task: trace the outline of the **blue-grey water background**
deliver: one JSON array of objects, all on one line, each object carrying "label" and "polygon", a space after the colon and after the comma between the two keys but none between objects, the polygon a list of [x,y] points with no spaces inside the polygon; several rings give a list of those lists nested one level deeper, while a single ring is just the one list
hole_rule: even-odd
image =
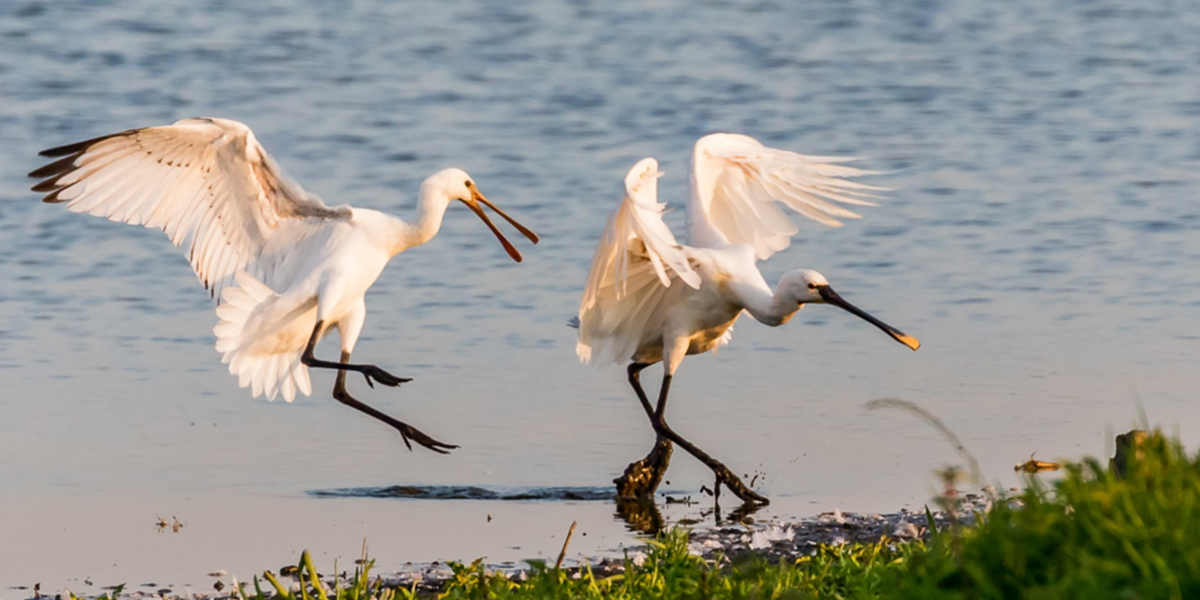
[{"label": "blue-grey water background", "polygon": [[[620,370],[579,366],[566,320],[574,314],[594,244],[632,163],[647,155],[661,161],[660,198],[681,209],[691,142],[712,131],[744,132],[776,146],[814,154],[862,156],[892,199],[838,230],[805,223],[793,246],[762,266],[769,281],[791,267],[818,268],[852,301],[925,342],[915,354],[835,308],[810,307],[780,330],[744,320],[719,355],[688,358],[676,380],[669,415],[676,429],[757,482],[775,502],[759,518],[793,518],[835,508],[866,512],[921,507],[937,486],[932,470],[958,460],[951,447],[908,413],[865,411],[869,399],[895,396],[921,404],[955,430],[998,486],[1020,485],[1014,463],[1104,454],[1112,436],[1146,418],[1200,443],[1200,267],[1200,13],[1175,4],[1102,2],[778,1],[453,2],[160,0],[139,3],[15,0],[0,5],[0,598],[21,597],[17,584],[87,592],[120,582],[208,590],[218,568],[245,579],[312,549],[320,565],[349,565],[366,541],[383,570],[401,570],[405,561],[552,558],[571,520],[580,520],[571,556],[597,555],[634,542],[607,502],[414,501],[314,497],[312,490],[397,485],[604,486],[652,443],[652,433]],[[419,181],[440,167],[464,167],[489,196],[543,236],[516,266],[468,211],[453,207],[438,238],[397,258],[368,295],[369,317],[356,354],[416,380],[396,391],[352,384],[361,398],[463,448],[448,456],[404,449],[394,432],[329,399],[330,375],[314,375],[316,394],[289,404],[251,399],[226,372],[213,348],[214,305],[161,233],[75,214],[40,203],[26,179],[40,149],[114,131],[204,115],[243,120],[291,175],[327,201],[411,214]],[[680,453],[668,476],[670,489],[693,493],[710,479],[704,469]],[[155,531],[157,517],[184,522],[179,533]]]}]

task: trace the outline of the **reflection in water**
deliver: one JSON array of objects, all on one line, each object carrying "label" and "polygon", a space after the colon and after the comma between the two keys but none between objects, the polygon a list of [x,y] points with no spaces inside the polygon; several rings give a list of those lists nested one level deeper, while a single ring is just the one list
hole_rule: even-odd
[{"label": "reflection in water", "polygon": [[629,530],[649,536],[656,536],[664,530],[665,524],[663,516],[651,497],[616,497],[616,511],[615,516],[625,522]]},{"label": "reflection in water", "polygon": [[739,506],[731,510],[725,518],[722,518],[719,504],[714,504],[713,514],[716,525],[720,525],[726,523],[740,523],[744,521],[749,517],[765,507],[765,505],[754,503],[744,503]]},{"label": "reflection in water", "polygon": [[[616,497],[616,517],[623,520],[629,530],[648,536],[655,536],[665,531],[668,525],[659,507],[649,495],[644,497]],[[731,510],[723,517],[719,501],[715,499],[711,507],[699,511],[700,522],[712,516],[714,525],[719,526],[727,523],[732,524],[744,522],[750,516],[763,509],[764,505],[753,503],[745,503]],[[697,524],[697,520],[681,519],[675,524]],[[690,505],[694,503],[689,499],[677,503]],[[673,504],[672,499],[668,496],[666,504]]]}]

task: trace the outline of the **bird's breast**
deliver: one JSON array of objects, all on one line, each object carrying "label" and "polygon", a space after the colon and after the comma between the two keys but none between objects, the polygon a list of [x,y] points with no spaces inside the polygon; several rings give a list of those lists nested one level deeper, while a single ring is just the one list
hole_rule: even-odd
[{"label": "bird's breast", "polygon": [[713,350],[727,341],[726,336],[736,319],[736,315],[733,319],[721,324],[696,331],[690,338],[687,354],[699,354]]},{"label": "bird's breast", "polygon": [[725,290],[728,278],[723,276],[708,277],[701,289],[690,292],[685,303],[687,312],[690,316],[690,332],[688,354],[697,354],[712,350],[728,340],[727,334],[741,312],[741,308],[729,302]]}]

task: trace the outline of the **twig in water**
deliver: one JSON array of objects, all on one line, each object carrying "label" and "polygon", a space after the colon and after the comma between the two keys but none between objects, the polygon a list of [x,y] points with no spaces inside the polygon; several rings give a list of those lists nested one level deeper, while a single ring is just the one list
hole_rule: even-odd
[{"label": "twig in water", "polygon": [[560,569],[565,557],[569,543],[577,525],[577,521],[573,521],[562,547],[555,564],[555,570]]}]

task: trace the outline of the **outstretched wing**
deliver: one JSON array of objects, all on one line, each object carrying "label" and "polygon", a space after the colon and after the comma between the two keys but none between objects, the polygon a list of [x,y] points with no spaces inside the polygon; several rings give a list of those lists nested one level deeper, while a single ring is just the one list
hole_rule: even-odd
[{"label": "outstretched wing", "polygon": [[860,218],[857,214],[842,207],[836,203],[871,206],[875,204],[863,199],[876,197],[873,193],[887,189],[853,182],[845,178],[874,174],[874,172],[839,165],[853,158],[808,156],[764,146],[755,139],[745,135],[717,133],[702,137],[694,146],[691,194],[687,210],[690,244],[699,247],[716,247],[728,243],[752,244],[757,258],[762,260],[787,247],[798,229],[786,212],[775,203],[781,204],[809,218],[829,226],[841,226],[840,218]]},{"label": "outstretched wing", "polygon": [[629,358],[637,348],[644,332],[653,327],[652,322],[662,318],[661,300],[670,285],[678,281],[697,289],[701,278],[689,263],[686,249],[678,244],[662,218],[665,205],[657,202],[657,179],[660,175],[656,159],[646,158],[636,164],[626,176],[626,196],[611,216],[597,247],[580,307],[577,352],[584,362],[610,362]]},{"label": "outstretched wing", "polygon": [[216,297],[237,271],[247,268],[260,256],[267,242],[290,220],[349,218],[349,208],[330,209],[285,176],[243,123],[225,119],[191,118],[166,126],[135,129],[46,150],[39,155],[59,159],[28,174],[42,180],[31,189],[46,193],[45,203],[67,203],[68,210],[163,230],[176,246],[184,248],[190,262],[201,281]]}]

